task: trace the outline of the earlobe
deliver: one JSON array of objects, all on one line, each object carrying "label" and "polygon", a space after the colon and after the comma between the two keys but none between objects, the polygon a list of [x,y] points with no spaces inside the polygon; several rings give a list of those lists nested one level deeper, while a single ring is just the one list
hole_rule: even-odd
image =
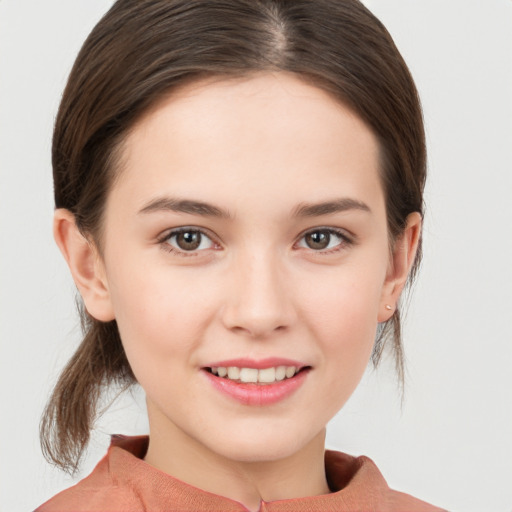
[{"label": "earlobe", "polygon": [[413,212],[407,218],[406,226],[401,236],[395,241],[392,252],[386,280],[384,284],[378,318],[378,322],[384,322],[390,319],[395,312],[400,295],[406,283],[406,281],[415,259],[419,244],[422,224],[422,218],[419,212]]},{"label": "earlobe", "polygon": [[94,244],[84,237],[76,225],[74,215],[67,209],[56,209],[54,216],[53,233],[56,242],[68,265],[75,283],[81,295],[88,313],[96,319],[105,322],[115,319],[103,263]]}]

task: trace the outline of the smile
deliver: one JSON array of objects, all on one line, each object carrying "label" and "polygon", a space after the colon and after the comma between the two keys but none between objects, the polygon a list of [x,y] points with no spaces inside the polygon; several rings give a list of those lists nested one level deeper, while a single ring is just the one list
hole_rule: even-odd
[{"label": "smile", "polygon": [[301,368],[294,366],[284,366],[280,366],[264,368],[262,369],[232,366],[226,367],[221,366],[209,368],[212,374],[232,381],[244,383],[249,383],[270,384],[294,377]]},{"label": "smile", "polygon": [[204,375],[216,391],[229,400],[248,406],[269,406],[283,401],[298,391],[304,383],[313,367],[294,361],[277,358],[271,358],[257,362],[245,359],[218,362],[202,368]]}]

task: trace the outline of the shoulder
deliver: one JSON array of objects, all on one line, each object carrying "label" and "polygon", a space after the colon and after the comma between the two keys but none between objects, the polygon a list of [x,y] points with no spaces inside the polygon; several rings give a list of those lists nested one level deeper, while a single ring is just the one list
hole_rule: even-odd
[{"label": "shoulder", "polygon": [[347,506],[347,510],[368,510],[382,512],[444,512],[441,508],[431,505],[408,494],[390,489],[380,471],[371,459],[363,456],[355,457],[335,451],[327,451],[325,456],[326,460],[326,470],[330,485],[334,492],[333,495],[339,495]]},{"label": "shoulder", "polygon": [[182,512],[214,511],[231,512],[248,512],[241,504],[193,487],[147,464],[144,460],[149,440],[147,436],[132,437],[114,436],[107,454],[98,464],[91,474],[74,486],[60,493],[39,507],[35,512],[91,512],[108,511],[137,512],[163,510],[178,510]]},{"label": "shoulder", "polygon": [[[37,508],[35,512],[67,512],[71,510],[78,512],[83,512],[114,509],[135,511],[144,510],[141,502],[132,486],[127,485],[115,466],[118,462],[117,458],[128,458],[132,455],[127,452],[119,453],[118,444],[122,442],[122,438],[114,439],[106,455],[97,465],[91,474],[73,486],[61,492]],[[139,444],[144,442],[144,438],[140,438]]]},{"label": "shoulder", "polygon": [[86,478],[74,486],[61,492],[37,508],[34,512],[96,512],[102,510],[121,510],[135,512],[144,510],[140,502],[131,490],[125,487],[120,488],[112,486],[104,486],[94,488],[87,484]]}]

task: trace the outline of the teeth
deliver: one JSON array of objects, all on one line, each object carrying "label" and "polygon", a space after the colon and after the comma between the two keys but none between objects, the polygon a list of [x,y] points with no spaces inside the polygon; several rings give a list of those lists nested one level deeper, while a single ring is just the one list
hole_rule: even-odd
[{"label": "teeth", "polygon": [[258,375],[259,371],[257,369],[247,368],[241,368],[240,371],[240,378],[241,382],[248,383],[254,383],[258,382]]},{"label": "teeth", "polygon": [[215,375],[224,378],[245,383],[260,383],[267,384],[293,377],[297,373],[298,369],[294,366],[279,366],[262,369],[230,367],[212,367],[211,372]]},{"label": "teeth", "polygon": [[269,368],[265,369],[262,369],[258,371],[258,382],[265,383],[271,383],[275,381],[276,379],[276,369],[274,368]]},{"label": "teeth", "polygon": [[276,368],[276,372],[275,377],[277,381],[279,381],[283,380],[286,376],[286,367],[284,366],[280,366]]},{"label": "teeth", "polygon": [[296,368],[293,366],[290,366],[286,367],[286,373],[285,373],[287,378],[290,378],[294,376],[296,371]]},{"label": "teeth", "polygon": [[231,380],[238,380],[240,377],[240,369],[237,367],[228,367],[227,372],[228,378]]}]

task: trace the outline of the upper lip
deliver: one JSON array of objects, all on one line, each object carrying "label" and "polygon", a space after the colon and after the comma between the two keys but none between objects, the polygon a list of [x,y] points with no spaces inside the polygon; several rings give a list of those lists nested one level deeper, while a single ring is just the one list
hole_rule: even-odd
[{"label": "upper lip", "polygon": [[272,357],[268,358],[260,359],[257,360],[249,358],[240,358],[218,361],[216,361],[205,366],[205,368],[220,367],[232,367],[245,368],[262,369],[281,366],[295,366],[298,370],[308,366],[298,361],[286,358]]}]

